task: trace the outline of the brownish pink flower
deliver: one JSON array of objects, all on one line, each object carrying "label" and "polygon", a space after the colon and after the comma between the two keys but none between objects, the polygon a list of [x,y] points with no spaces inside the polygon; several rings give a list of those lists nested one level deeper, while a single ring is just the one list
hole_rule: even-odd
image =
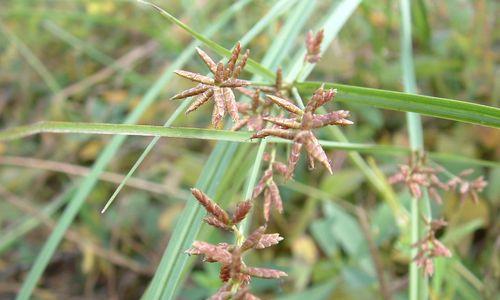
[{"label": "brownish pink flower", "polygon": [[198,83],[196,87],[181,92],[173,96],[171,99],[182,99],[193,96],[199,95],[197,99],[193,102],[186,112],[187,114],[199,108],[200,106],[213,99],[215,103],[212,114],[212,125],[217,128],[221,127],[221,122],[227,112],[235,123],[239,121],[238,107],[236,102],[234,93],[232,89],[250,85],[249,81],[238,79],[241,72],[245,66],[248,59],[249,53],[248,49],[242,56],[239,63],[237,63],[241,53],[241,44],[237,43],[232,52],[230,59],[225,66],[222,62],[216,63],[201,49],[197,49],[199,55],[208,67],[214,78],[191,72],[182,70],[174,71],[177,75]]},{"label": "brownish pink flower", "polygon": [[418,248],[418,253],[413,259],[416,263],[418,267],[422,268],[423,272],[428,276],[432,276],[434,272],[434,266],[433,259],[437,257],[451,257],[452,255],[451,251],[440,241],[436,237],[436,231],[447,225],[447,222],[441,219],[429,221],[424,220],[428,227],[428,230],[424,237],[411,246],[417,248]]},{"label": "brownish pink flower", "polygon": [[286,118],[282,117],[264,117],[264,120],[274,124],[276,127],[262,129],[253,135],[252,138],[263,138],[269,136],[273,136],[293,141],[292,150],[289,157],[286,178],[287,179],[291,178],[296,165],[299,159],[301,149],[304,148],[307,153],[310,167],[314,167],[314,160],[318,161],[332,174],[332,169],[331,162],[315,136],[312,130],[318,128],[331,125],[350,125],[354,123],[347,119],[350,113],[344,110],[336,111],[321,115],[314,113],[318,108],[329,102],[335,97],[336,90],[331,89],[326,91],[322,85],[312,96],[304,110],[301,109],[290,101],[284,98],[271,95],[267,95],[268,99],[277,105],[290,113],[290,117]]},{"label": "brownish pink flower", "polygon": [[469,196],[474,203],[479,203],[479,198],[478,193],[482,192],[487,185],[487,181],[485,181],[483,175],[471,181],[464,178],[468,176],[474,171],[471,169],[466,170],[462,171],[459,175],[448,181],[448,186],[452,189],[457,190],[461,196],[461,200],[463,201]]},{"label": "brownish pink flower", "polygon": [[309,31],[306,36],[306,44],[307,52],[305,58],[306,61],[310,63],[316,63],[320,60],[321,56],[321,51],[320,47],[324,37],[324,31],[325,30],[321,29],[314,35],[312,31]]}]

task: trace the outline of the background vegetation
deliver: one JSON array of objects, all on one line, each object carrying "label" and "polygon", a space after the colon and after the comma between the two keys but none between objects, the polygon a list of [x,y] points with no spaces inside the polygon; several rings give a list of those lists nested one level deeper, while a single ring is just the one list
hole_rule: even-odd
[{"label": "background vegetation", "polygon": [[[137,299],[145,292],[171,238],[192,186],[203,186],[225,205],[243,199],[257,150],[256,145],[182,138],[160,138],[105,214],[99,212],[152,139],[147,137],[112,138],[108,135],[70,134],[42,134],[0,143],[0,298],[10,299],[22,288],[28,298],[30,285],[37,299],[85,298],[92,299]],[[207,72],[189,44],[195,39],[155,11],[132,1],[47,1],[9,0],[0,2],[0,127],[9,128],[47,120],[55,121],[160,125],[206,128],[210,118],[209,108],[203,107],[186,118],[179,102],[166,99],[192,85],[172,75],[172,71],[179,68]],[[254,292],[264,298],[297,299],[361,299],[381,295],[374,258],[379,257],[390,293],[397,299],[407,299],[409,253],[408,216],[410,197],[405,188],[373,187],[373,182],[382,182],[396,170],[397,163],[406,163],[407,152],[383,147],[362,152],[362,158],[344,150],[328,150],[336,165],[333,177],[320,168],[310,173],[303,161],[296,171],[295,180],[282,185],[286,214],[275,217],[271,226],[286,239],[279,245],[250,258],[258,264],[286,270],[290,276],[284,281],[254,281]],[[239,39],[252,51],[250,57],[273,70],[280,64],[289,75],[303,45],[305,31],[321,27],[323,20],[333,20],[325,30],[336,28],[340,30],[307,80],[329,82],[394,91],[405,91],[401,66],[401,24],[400,1],[307,1],[239,1],[167,0],[155,2],[189,26],[229,49]],[[491,182],[476,205],[445,192],[443,206],[431,205],[435,219],[442,215],[450,224],[439,238],[452,249],[454,257],[436,261],[436,275],[429,280],[429,296],[434,299],[488,299],[499,293],[499,229],[500,135],[498,125],[489,127],[423,116],[424,144],[432,159],[454,173],[470,167]],[[498,69],[498,5],[493,1],[421,1],[412,1],[413,56],[419,94],[454,99],[497,107],[499,98]],[[351,110],[355,125],[341,130],[350,142],[409,147],[405,113],[344,101],[335,106]],[[178,263],[174,256],[157,275],[175,286],[157,287],[154,280],[148,295],[173,291],[180,299],[203,299],[219,288],[218,267],[191,259]],[[193,218],[192,230],[184,234],[190,238],[197,236],[216,242],[226,238],[203,224],[198,235],[201,218]],[[335,141],[340,137],[325,131],[320,134],[321,139]],[[177,239],[178,254],[188,247]],[[310,95],[306,85],[302,88],[304,99]],[[368,167],[375,179],[366,177]],[[65,238],[58,244],[57,235]],[[370,252],[370,244],[378,249]]]}]

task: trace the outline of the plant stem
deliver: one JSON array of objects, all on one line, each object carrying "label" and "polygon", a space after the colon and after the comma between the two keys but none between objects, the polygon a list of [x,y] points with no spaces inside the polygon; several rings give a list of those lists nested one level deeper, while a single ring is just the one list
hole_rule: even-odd
[{"label": "plant stem", "polygon": [[[251,199],[253,190],[259,173],[265,149],[267,145],[267,137],[261,140],[251,172],[247,184],[244,197],[245,200]],[[251,216],[250,214],[239,224],[239,231],[244,234],[248,232],[249,225],[250,225]]]},{"label": "plant stem", "polygon": [[[400,4],[401,8],[401,60],[404,89],[406,93],[417,93],[417,88],[413,61],[411,19],[411,9],[409,0],[401,0]],[[417,255],[418,249],[414,248],[411,251],[411,260],[409,270],[409,300],[428,299],[428,284],[427,280],[419,271],[416,262],[412,259]],[[426,189],[421,200],[414,197],[411,201],[411,223],[410,242],[412,246],[419,241],[422,229],[423,230],[420,220],[420,211],[424,209],[426,218],[430,219],[430,210],[429,201]],[[422,155],[424,148],[423,133],[421,119],[419,114],[408,112],[406,116],[411,150],[418,155]]]}]

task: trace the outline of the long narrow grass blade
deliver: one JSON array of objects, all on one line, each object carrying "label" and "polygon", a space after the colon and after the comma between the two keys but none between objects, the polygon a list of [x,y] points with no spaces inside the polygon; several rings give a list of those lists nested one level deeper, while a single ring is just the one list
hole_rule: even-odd
[{"label": "long narrow grass blade", "polygon": [[[379,108],[416,113],[429,116],[451,120],[496,128],[500,128],[500,108],[478,104],[468,101],[464,101],[421,95],[411,94],[409,91],[404,93],[400,92],[368,88],[337,84],[326,83],[325,88],[337,88],[338,92],[335,101],[357,104],[361,104]],[[304,82],[295,84],[302,93],[311,93],[323,83],[318,82]]]},{"label": "long narrow grass blade", "polygon": [[[94,164],[91,172],[83,181],[63,213],[57,225],[42,248],[25,280],[17,297],[18,300],[29,299],[36,285],[44,271],[50,259],[55,252],[66,231],[79,211],[85,200],[92,190],[100,175],[119,149],[125,140],[127,136],[115,136],[101,153]],[[161,76],[146,93],[132,113],[131,112],[123,122],[129,124],[136,123],[144,112],[154,101],[171,78],[174,70],[181,68],[183,64],[187,62],[194,53],[196,47],[192,47],[185,50],[181,55]]]},{"label": "long narrow grass blade", "polygon": [[[64,133],[87,134],[101,134],[135,136],[153,136],[155,137],[145,150],[141,156],[117,189],[118,192],[125,184],[132,174],[158,140],[162,137],[172,138],[200,139],[204,140],[225,141],[241,143],[259,143],[258,139],[250,139],[254,132],[242,131],[219,130],[199,128],[175,127],[164,127],[170,125],[173,121],[183,110],[187,106],[181,104],[172,115],[164,126],[137,125],[127,124],[85,123],[61,122],[49,122],[37,123],[32,125],[17,127],[0,132],[0,141],[16,139],[39,133]],[[350,143],[345,139],[339,142],[327,140],[319,140],[320,144],[326,148],[353,151],[376,154],[405,155],[410,153],[411,149],[403,147],[397,146],[357,143]],[[430,158],[440,161],[461,163],[465,165],[476,165],[496,168],[500,168],[500,163],[492,161],[481,160],[448,153],[438,153],[428,152]],[[267,141],[275,143],[292,143],[292,141],[270,136]]]}]

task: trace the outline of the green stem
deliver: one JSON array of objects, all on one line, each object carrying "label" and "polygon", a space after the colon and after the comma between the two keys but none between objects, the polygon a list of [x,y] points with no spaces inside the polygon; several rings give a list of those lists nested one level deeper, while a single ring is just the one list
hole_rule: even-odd
[{"label": "green stem", "polygon": [[[405,92],[410,93],[417,93],[417,88],[413,60],[411,22],[411,9],[409,0],[401,0],[401,59],[404,88]],[[411,203],[411,222],[410,243],[413,245],[419,241],[424,229],[420,220],[420,212],[424,211],[426,218],[430,219],[430,206],[427,191],[424,191],[424,195],[422,199],[412,198]],[[416,263],[413,259],[419,250],[414,247],[411,251],[411,260],[409,270],[409,300],[428,299],[428,281],[418,269]],[[418,155],[422,154],[424,150],[423,132],[421,119],[419,114],[409,112],[406,116],[411,150]]]},{"label": "green stem", "polygon": [[[246,200],[251,199],[252,193],[257,180],[258,175],[261,167],[262,160],[267,144],[267,137],[261,140],[256,156],[255,161],[250,174],[249,179],[246,186],[245,195],[244,199]],[[244,234],[248,232],[249,227],[250,223],[250,214],[239,224],[239,231]]]}]

